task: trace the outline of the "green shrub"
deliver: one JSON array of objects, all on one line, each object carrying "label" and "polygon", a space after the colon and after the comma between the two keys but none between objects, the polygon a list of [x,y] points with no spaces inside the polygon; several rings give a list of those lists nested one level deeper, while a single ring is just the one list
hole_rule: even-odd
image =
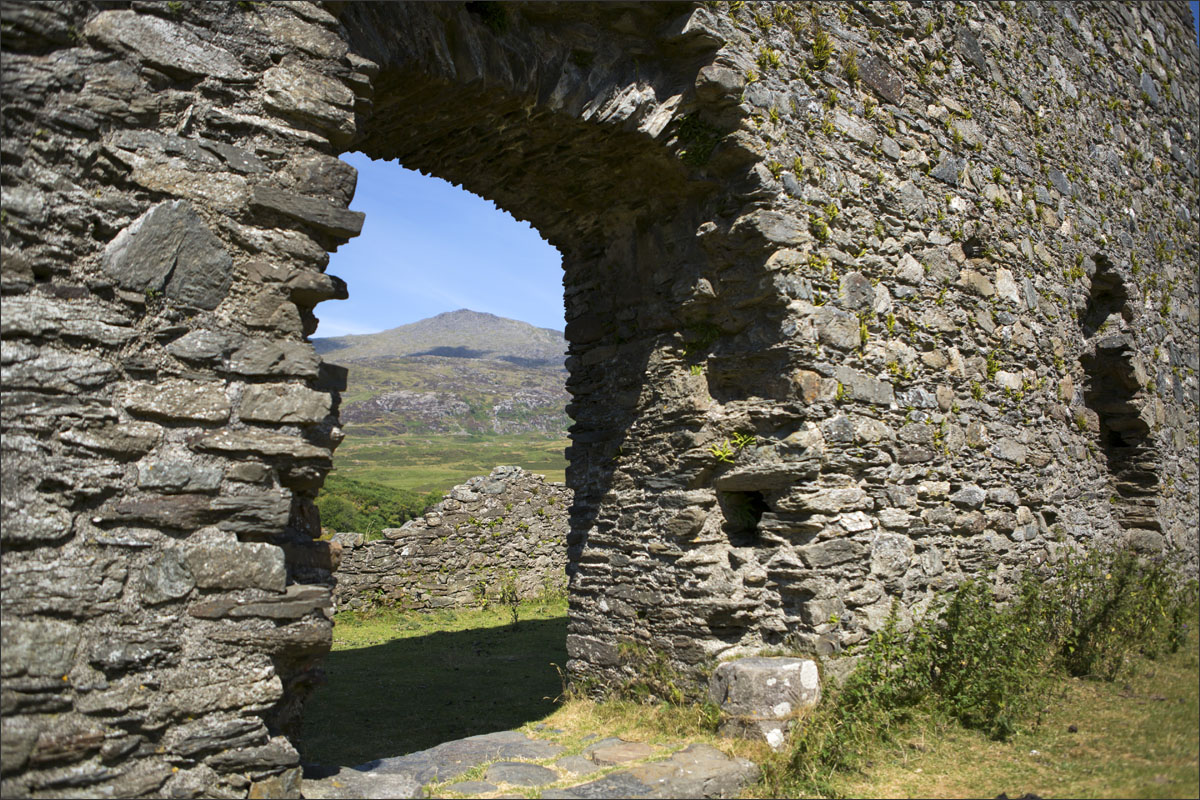
[{"label": "green shrub", "polygon": [[1084,557],[1071,558],[1047,574],[1027,573],[1008,604],[1000,604],[987,578],[964,581],[943,605],[936,603],[904,633],[901,629],[898,603],[863,650],[856,668],[840,686],[829,687],[822,702],[804,721],[794,740],[789,762],[782,771],[769,769],[765,780],[777,791],[829,793],[833,774],[858,767],[871,747],[890,740],[893,731],[917,712],[941,714],[1002,740],[1012,735],[1044,698],[1055,675],[1089,676],[1112,680],[1135,652],[1151,658],[1180,648],[1198,601],[1196,580],[1185,581],[1162,560],[1142,559],[1131,553],[1097,550]]},{"label": "green shrub", "polygon": [[423,514],[428,508],[443,498],[437,491],[423,494],[364,481],[348,479],[335,474],[328,476],[315,501],[320,512],[322,529],[363,533],[367,539],[381,538],[383,529],[401,526],[405,522]]}]

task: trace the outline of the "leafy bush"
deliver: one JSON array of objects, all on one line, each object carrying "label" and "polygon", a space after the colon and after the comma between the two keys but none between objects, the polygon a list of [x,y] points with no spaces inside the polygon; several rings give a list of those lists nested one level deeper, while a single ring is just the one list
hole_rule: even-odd
[{"label": "leafy bush", "polygon": [[841,686],[829,688],[822,704],[807,717],[795,739],[788,766],[768,771],[767,780],[779,791],[829,792],[832,774],[856,767],[873,744],[889,740],[895,729],[919,710],[943,714],[1000,740],[1012,735],[1044,698],[1055,675],[1089,676],[1112,680],[1135,652],[1150,658],[1177,650],[1184,640],[1188,615],[1194,616],[1198,599],[1196,580],[1186,582],[1163,561],[1142,559],[1128,553],[1097,550],[1085,557],[1071,559],[1047,576],[1026,575],[1009,604],[1000,604],[987,579],[964,581],[944,605],[936,604],[905,633],[901,630],[898,603],[862,652],[858,665]]},{"label": "leafy bush", "polygon": [[349,531],[363,533],[367,539],[380,538],[384,528],[397,527],[423,513],[442,498],[441,493],[433,492],[423,494],[373,483],[345,478],[335,474],[328,477],[316,500],[321,516],[322,528],[334,531]]}]

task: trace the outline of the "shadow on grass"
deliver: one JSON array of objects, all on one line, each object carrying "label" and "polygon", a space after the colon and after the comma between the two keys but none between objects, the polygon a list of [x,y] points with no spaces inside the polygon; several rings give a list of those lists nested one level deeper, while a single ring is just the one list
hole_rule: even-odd
[{"label": "shadow on grass", "polygon": [[330,653],[324,662],[328,683],[316,690],[307,703],[301,751],[306,762],[333,766],[351,766],[375,759],[401,755],[463,737],[513,728],[548,715],[563,687],[555,665],[566,665],[566,616],[540,620],[522,620],[517,628],[499,627],[435,633]]}]

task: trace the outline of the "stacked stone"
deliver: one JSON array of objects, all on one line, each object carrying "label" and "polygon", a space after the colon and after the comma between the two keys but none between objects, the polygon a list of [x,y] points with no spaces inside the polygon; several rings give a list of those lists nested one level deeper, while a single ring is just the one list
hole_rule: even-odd
[{"label": "stacked stone", "polygon": [[336,533],[332,540],[342,546],[333,599],[337,610],[386,605],[415,610],[470,606],[498,600],[498,592],[505,582],[512,581],[522,599],[566,592],[566,539],[572,492],[564,486],[514,466],[498,466],[487,476],[478,476],[454,488],[422,517],[397,528],[383,530],[383,539],[366,541],[362,533]]},{"label": "stacked stone", "polygon": [[[1188,121],[1197,114],[1197,53],[1183,5],[962,4],[955,6],[871,3],[848,6],[748,3],[705,5],[686,24],[722,44],[679,109],[678,140],[692,139],[682,159],[723,189],[695,227],[707,258],[688,291],[677,291],[677,332],[646,349],[643,382],[608,389],[612,364],[589,368],[587,361],[637,352],[622,319],[569,324],[576,438],[568,480],[577,496],[570,667],[578,673],[609,676],[622,670],[621,640],[664,650],[678,666],[772,645],[797,645],[827,656],[859,643],[881,626],[897,599],[903,620],[968,575],[993,574],[1002,596],[1024,570],[1042,568],[1076,549],[1109,546],[1166,559],[1194,577],[1197,564],[1197,149]],[[581,396],[599,389],[638,407],[625,418],[610,410],[593,421]],[[707,161],[692,157],[704,132],[716,139]],[[638,322],[654,292],[641,282]]]},{"label": "stacked stone", "polygon": [[320,300],[347,295],[341,280],[323,273],[328,250],[358,233],[363,215],[348,211],[356,173],[334,155],[354,132],[355,106],[368,90],[371,65],[349,56],[335,19],[315,5],[135,3],[133,9],[101,10],[93,3],[5,3],[3,7],[3,779],[3,796],[282,796],[297,791],[299,755],[287,737],[330,641],[329,553],[311,541],[319,527],[312,501],[340,435],[331,394],[339,375],[323,367],[305,338],[317,325],[311,309]]},{"label": "stacked stone", "polygon": [[82,2],[3,4],[3,142],[3,785],[4,795],[282,794],[295,774],[289,731],[328,643],[329,552],[312,542],[320,524],[311,501],[337,442],[337,374],[312,354],[313,305],[347,290],[323,271],[329,251],[358,231],[360,216],[347,211],[355,174],[334,156],[351,147],[462,183],[537,227],[563,253],[572,418],[569,663],[573,675],[619,676],[623,640],[651,647],[686,669],[716,655],[789,642],[831,653],[864,640],[898,599],[906,615],[964,577],[992,568],[1001,585],[1076,548],[1113,544],[1197,569],[1198,346],[1197,263],[1197,54],[1184,4],[811,4],[675,4],[330,4],[192,3],[137,1],[124,10]]}]

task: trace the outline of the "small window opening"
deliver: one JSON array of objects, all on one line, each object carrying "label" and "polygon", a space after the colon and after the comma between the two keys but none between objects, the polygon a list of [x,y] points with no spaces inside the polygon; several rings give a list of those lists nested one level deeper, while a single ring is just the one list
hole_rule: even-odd
[{"label": "small window opening", "polygon": [[748,546],[753,544],[758,536],[758,527],[763,515],[768,509],[768,505],[761,491],[726,491],[718,493],[718,502],[726,521],[724,528],[733,546]]}]

